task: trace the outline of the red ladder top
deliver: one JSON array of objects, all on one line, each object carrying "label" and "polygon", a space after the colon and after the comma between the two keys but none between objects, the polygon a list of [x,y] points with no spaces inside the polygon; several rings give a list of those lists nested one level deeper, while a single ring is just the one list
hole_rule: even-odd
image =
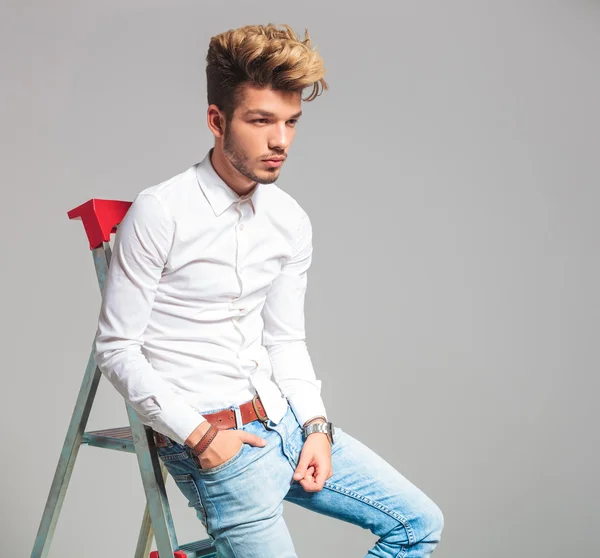
[{"label": "red ladder top", "polygon": [[92,250],[100,246],[104,242],[109,242],[111,233],[116,231],[116,227],[122,220],[132,203],[128,201],[109,200],[99,199],[91,199],[86,202],[67,212],[69,219],[80,219],[83,223],[89,242],[90,248]]}]

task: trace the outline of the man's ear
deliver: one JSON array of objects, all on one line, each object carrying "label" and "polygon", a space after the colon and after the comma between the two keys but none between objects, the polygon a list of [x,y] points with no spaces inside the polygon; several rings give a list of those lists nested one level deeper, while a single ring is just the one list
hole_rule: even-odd
[{"label": "man's ear", "polygon": [[223,136],[225,129],[225,116],[216,105],[212,104],[207,108],[207,124],[209,128],[215,137],[219,138]]}]

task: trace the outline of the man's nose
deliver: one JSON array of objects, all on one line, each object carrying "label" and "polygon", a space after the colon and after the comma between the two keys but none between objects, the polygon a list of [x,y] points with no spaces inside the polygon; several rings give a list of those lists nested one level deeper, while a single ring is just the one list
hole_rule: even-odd
[{"label": "man's nose", "polygon": [[284,150],[288,148],[291,140],[292,132],[284,123],[283,125],[275,127],[272,134],[269,138],[269,148],[272,149]]}]

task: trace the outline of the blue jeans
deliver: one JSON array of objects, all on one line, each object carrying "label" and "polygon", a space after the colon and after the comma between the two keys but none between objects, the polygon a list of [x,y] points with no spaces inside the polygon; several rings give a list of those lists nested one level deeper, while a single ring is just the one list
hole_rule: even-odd
[{"label": "blue jeans", "polygon": [[295,503],[305,508],[367,528],[379,538],[366,556],[385,558],[424,558],[430,556],[440,540],[443,524],[443,513],[432,500],[374,452],[336,426],[337,437],[332,448],[332,476],[321,491],[308,493],[292,477],[298,461],[303,442],[301,427],[290,407],[279,424],[255,421],[242,426],[245,430],[267,439],[267,445],[261,448],[244,444],[236,456],[213,468],[201,469],[192,458],[188,447],[170,440],[170,445],[158,448],[158,453],[178,487],[188,500],[213,542],[220,558],[292,558],[297,556],[283,517],[283,500]]}]

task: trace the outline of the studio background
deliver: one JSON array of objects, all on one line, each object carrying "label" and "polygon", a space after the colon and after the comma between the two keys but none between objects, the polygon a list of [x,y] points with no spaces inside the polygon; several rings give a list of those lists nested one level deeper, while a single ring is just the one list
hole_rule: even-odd
[{"label": "studio background", "polygon": [[[306,301],[308,344],[331,420],[379,453],[434,500],[445,514],[445,530],[435,558],[599,556],[598,323],[600,319],[598,245],[600,90],[600,2],[589,0],[417,1],[319,2],[227,1],[2,2],[0,22],[0,106],[2,263],[0,555],[26,557],[30,554],[88,358],[99,312],[100,294],[81,221],[69,221],[65,212],[91,198],[132,200],[138,191],[164,180],[200,161],[213,142],[206,126],[205,55],[211,35],[249,23],[288,23],[300,34],[306,27],[325,61],[330,90],[303,108],[304,114],[278,185],[295,197],[312,217],[315,249]],[[134,456],[82,445],[50,552],[50,558],[132,556],[145,500]],[[363,556],[375,540],[368,531],[285,504],[285,515],[300,557]],[[103,377],[87,430],[126,425],[124,401]],[[204,539],[204,530],[169,477],[167,487],[180,542]]]}]

